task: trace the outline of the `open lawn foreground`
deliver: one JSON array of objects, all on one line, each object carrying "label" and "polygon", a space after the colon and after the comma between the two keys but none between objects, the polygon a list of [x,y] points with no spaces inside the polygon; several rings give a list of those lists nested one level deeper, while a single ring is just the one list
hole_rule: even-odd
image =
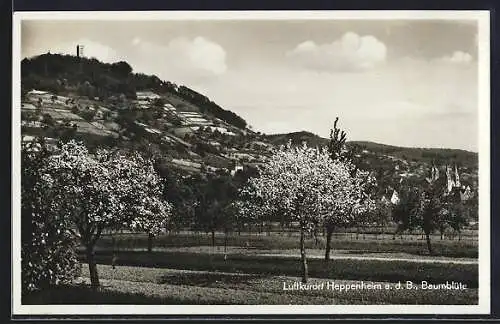
[{"label": "open lawn foreground", "polygon": [[[316,258],[309,259],[310,284],[315,287],[306,290],[295,287],[300,281],[298,259],[283,253],[280,257],[258,254],[228,254],[226,258],[220,253],[210,253],[171,251],[119,251],[116,269],[111,266],[111,252],[102,250],[95,253],[102,288],[96,291],[91,289],[88,268],[82,255],[82,276],[72,285],[44,291],[27,296],[22,302],[26,304],[196,304],[204,305],[213,304],[382,304],[478,304],[478,265],[470,260],[437,257],[434,262],[428,258],[420,262],[417,257],[404,260],[385,259],[334,258],[327,263],[323,260]],[[454,284],[438,289],[422,289],[423,280],[432,285],[449,282]],[[406,281],[411,281],[418,289],[406,287]],[[459,284],[466,285],[467,289],[456,289]],[[401,281],[401,289],[396,285]]]},{"label": "open lawn foreground", "polygon": [[[90,278],[84,250],[80,248],[79,257],[82,267],[81,276],[72,285],[46,290],[26,296],[23,300],[24,304],[194,304],[204,305],[225,304],[277,304],[288,305],[315,304],[319,305],[338,304],[427,304],[470,305],[478,303],[478,276],[477,243],[468,241],[454,242],[437,240],[435,244],[436,255],[425,255],[422,242],[390,240],[335,240],[329,262],[323,261],[324,249],[314,246],[314,240],[307,239],[308,251],[309,284],[313,289],[300,289],[300,258],[293,247],[296,243],[294,237],[268,236],[230,236],[225,247],[223,237],[216,235],[216,246],[210,246],[210,237],[205,235],[164,235],[156,238],[151,252],[147,251],[147,235],[125,234],[116,236],[114,246],[109,236],[105,236],[96,248],[95,259],[97,263],[101,286],[97,291],[89,288]],[[437,289],[425,289],[421,286],[424,281],[432,285],[451,283],[448,287]],[[410,281],[419,289],[408,289],[406,282]],[[110,266],[115,255],[115,269]],[[461,284],[463,289],[456,289]]]},{"label": "open lawn foreground", "polygon": [[101,278],[101,288],[97,291],[88,288],[89,280],[87,265],[83,264],[83,276],[74,285],[34,294],[25,302],[29,304],[45,303],[49,300],[55,304],[215,304],[280,304],[284,305],[293,304],[404,304],[478,304],[478,292],[477,288],[459,289],[407,289],[404,281],[401,289],[397,289],[397,283],[366,281],[338,280],[319,278],[311,278],[308,284],[313,288],[306,290],[293,289],[293,284],[301,282],[299,277],[226,272],[215,272],[123,266],[118,266],[114,269],[108,265],[98,265]]}]

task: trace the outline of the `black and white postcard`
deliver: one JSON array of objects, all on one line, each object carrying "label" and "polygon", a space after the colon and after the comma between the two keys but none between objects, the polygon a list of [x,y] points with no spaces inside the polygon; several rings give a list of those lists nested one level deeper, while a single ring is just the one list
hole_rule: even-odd
[{"label": "black and white postcard", "polygon": [[13,315],[158,314],[488,314],[490,310],[490,156],[489,13],[485,11],[160,11],[152,12],[16,12],[13,21],[13,242]]}]

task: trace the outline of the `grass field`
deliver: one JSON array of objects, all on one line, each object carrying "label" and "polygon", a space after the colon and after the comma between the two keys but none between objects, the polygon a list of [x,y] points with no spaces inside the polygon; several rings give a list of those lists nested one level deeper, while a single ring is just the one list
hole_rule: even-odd
[{"label": "grass field", "polygon": [[[364,253],[402,253],[423,256],[429,255],[426,245],[425,240],[375,239],[338,239],[334,237],[331,244],[333,250],[352,251],[357,254]],[[298,238],[294,236],[290,237],[286,235],[261,235],[238,234],[227,236],[227,246],[264,250],[281,250],[298,249]],[[436,256],[459,258],[478,258],[478,246],[477,241],[467,240],[458,241],[448,240],[436,240],[432,242],[435,257]],[[207,246],[212,244],[211,236],[207,234],[182,234],[170,235],[158,236],[154,241],[154,247],[184,247]],[[147,249],[147,235],[139,234],[119,234],[114,236],[116,249]],[[112,248],[112,239],[110,234],[102,237],[98,243],[99,248]],[[313,238],[308,238],[305,243],[307,248],[324,248],[325,242],[321,237],[318,246]],[[223,235],[216,235],[216,246],[223,246],[225,239]]]},{"label": "grass field", "polygon": [[[415,281],[424,280],[435,283],[450,281],[462,282],[473,288],[478,287],[478,264],[419,263],[402,261],[358,260],[343,259],[339,260],[332,260],[327,263],[319,258],[308,260],[309,275],[313,277],[349,280],[361,280],[395,282],[408,280]],[[300,263],[298,258],[278,258],[270,256],[232,255],[225,261],[223,255],[215,255],[195,253],[169,252],[152,252],[126,251],[118,253],[117,265],[157,268],[182,269],[239,273],[260,275],[293,276],[300,274]],[[96,259],[99,264],[111,264],[112,253],[108,251],[96,252]],[[84,253],[81,253],[81,262],[85,261]]]},{"label": "grass field", "polygon": [[[274,235],[230,235],[227,241],[227,253],[223,253],[224,235],[216,235],[216,247],[211,247],[211,235],[190,233],[158,236],[154,242],[154,251],[147,252],[147,235],[130,233],[115,235],[116,269],[112,269],[113,244],[110,236],[106,235],[99,241],[95,256],[102,286],[97,290],[91,289],[84,251],[80,250],[79,258],[83,264],[82,279],[74,284],[45,290],[24,297],[23,304],[198,304],[204,305],[223,304],[316,304],[320,305],[341,304],[478,304],[478,284],[477,241],[434,241],[435,256],[428,256],[424,242],[397,240],[332,240],[332,260],[325,262],[321,257],[324,251],[316,245],[314,239],[307,239],[308,253],[309,283],[322,283],[333,282],[337,284],[368,283],[380,283],[384,289],[369,289],[342,291],[329,289],[290,291],[283,290],[284,283],[300,282],[301,267],[298,256],[297,237]],[[435,284],[455,282],[467,285],[468,290],[420,290],[396,289],[396,283],[410,281],[418,284],[423,281]],[[405,259],[394,259],[402,255]],[[358,256],[368,256],[364,260]]]},{"label": "grass field", "polygon": [[[112,268],[106,265],[98,265],[102,287],[96,291],[88,288],[88,273],[84,263],[83,279],[81,285],[67,286],[31,295],[22,302],[29,304],[46,303],[48,299],[55,304],[175,304],[316,304],[326,305],[331,304],[478,304],[477,289],[455,290],[422,290],[396,289],[396,283],[391,283],[381,289],[354,289],[347,291],[329,289],[326,285],[332,279],[311,278],[309,283],[323,284],[323,290],[283,291],[283,283],[299,282],[299,278],[291,276],[282,276],[195,271],[123,266]],[[335,284],[348,285],[360,282],[345,280],[334,280]]]}]

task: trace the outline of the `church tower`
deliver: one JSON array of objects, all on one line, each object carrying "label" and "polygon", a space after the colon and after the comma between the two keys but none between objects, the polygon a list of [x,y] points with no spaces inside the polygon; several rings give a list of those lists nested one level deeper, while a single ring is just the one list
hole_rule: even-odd
[{"label": "church tower", "polygon": [[455,187],[460,188],[461,188],[460,177],[458,171],[457,165],[455,163]]},{"label": "church tower", "polygon": [[447,189],[446,187],[448,195],[451,192],[455,186],[455,182],[452,176],[452,171],[451,166],[447,165],[446,167],[446,171]]}]

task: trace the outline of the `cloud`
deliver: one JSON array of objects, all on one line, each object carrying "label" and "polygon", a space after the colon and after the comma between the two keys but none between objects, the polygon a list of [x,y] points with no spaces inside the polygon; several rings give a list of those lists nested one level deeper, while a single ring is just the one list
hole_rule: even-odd
[{"label": "cloud", "polygon": [[454,53],[448,56],[443,57],[442,60],[445,62],[455,64],[467,64],[472,63],[473,59],[472,55],[466,52],[460,51],[455,51]]},{"label": "cloud", "polygon": [[287,58],[291,60],[294,64],[310,69],[324,71],[362,71],[371,69],[382,63],[386,60],[387,50],[386,45],[373,36],[370,35],[362,36],[352,32],[348,32],[339,39],[329,44],[317,44],[310,40],[297,45],[294,49],[286,53]]},{"label": "cloud", "polygon": [[[129,63],[135,72],[156,75],[162,79],[193,86],[198,85],[212,81],[216,77],[226,73],[227,69],[226,58],[227,54],[223,47],[218,44],[203,37],[197,37],[190,39],[182,37],[175,38],[164,44],[150,42],[140,37],[136,36],[129,41],[128,47],[115,48],[96,41],[85,38],[70,42],[60,43],[47,49],[52,53],[76,55],[77,44],[84,45],[84,57],[95,58],[106,63],[112,63],[120,61],[125,61]],[[40,55],[32,50],[25,50],[24,56]]]},{"label": "cloud", "polygon": [[389,144],[426,147],[442,146],[476,150],[477,135],[474,116],[477,116],[477,71],[473,68],[462,68],[421,58],[393,59],[381,69],[359,73],[319,73],[306,69],[292,69],[286,66],[277,65],[248,66],[231,69],[225,75],[206,87],[203,92],[220,105],[240,115],[257,130],[268,133],[303,130],[309,130],[327,138],[335,117],[340,116],[341,127],[347,131],[350,140],[371,140]]},{"label": "cloud", "polygon": [[81,39],[74,42],[63,43],[49,49],[51,53],[62,54],[67,54],[76,55],[76,49],[77,45],[84,45],[83,54],[85,57],[94,58],[106,63],[111,63],[116,62],[122,60],[114,49],[106,45],[102,44],[98,42],[87,39]]},{"label": "cloud", "polygon": [[137,38],[132,41],[139,58],[137,63],[138,69],[148,73],[158,74],[172,81],[194,82],[205,79],[224,74],[227,70],[226,59],[226,52],[222,46],[203,37],[196,37],[192,39],[179,37],[171,40],[167,45],[155,44]]},{"label": "cloud", "polygon": [[135,37],[132,41],[132,45],[136,46],[140,44],[141,40],[139,37]]}]

